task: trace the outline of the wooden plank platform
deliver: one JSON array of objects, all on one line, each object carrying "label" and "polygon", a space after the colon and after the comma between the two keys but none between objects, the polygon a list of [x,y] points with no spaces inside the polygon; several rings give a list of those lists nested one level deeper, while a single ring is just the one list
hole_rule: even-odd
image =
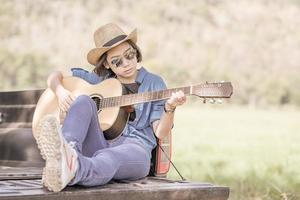
[{"label": "wooden plank platform", "polygon": [[65,188],[62,192],[56,193],[50,192],[41,185],[41,177],[42,167],[16,167],[0,166],[0,200],[9,199],[23,199],[21,200],[38,199],[42,198],[54,200],[63,199],[109,199],[107,200],[124,199],[132,200],[139,199],[147,200],[166,199],[188,199],[211,200],[226,200],[229,195],[228,187],[216,186],[209,183],[184,182],[171,180],[166,178],[152,177],[148,177],[135,181],[111,181],[110,183],[103,186],[92,187],[72,186]]},{"label": "wooden plank platform", "polygon": [[160,199],[167,200],[185,200],[189,199],[206,200],[228,200],[230,189],[224,186],[218,186],[208,183],[202,183],[185,181],[185,182],[169,180],[169,179],[152,176],[136,181],[123,181],[119,182],[113,181],[103,186],[89,187],[74,186],[65,188],[62,192],[56,193],[50,192],[41,185],[41,173],[44,162],[40,155],[32,135],[31,128],[32,115],[39,97],[44,90],[13,91],[0,92],[0,200],[21,200],[42,199],[51,200],[70,199],[75,200],[79,199],[92,200],[96,199],[115,200],[119,199],[128,200],[156,200]]}]

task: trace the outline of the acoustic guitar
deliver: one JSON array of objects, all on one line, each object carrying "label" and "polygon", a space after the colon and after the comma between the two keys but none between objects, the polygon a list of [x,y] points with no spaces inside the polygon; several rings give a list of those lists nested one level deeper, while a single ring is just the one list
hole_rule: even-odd
[{"label": "acoustic guitar", "polygon": [[[230,82],[207,83],[164,90],[133,94],[127,94],[127,91],[124,87],[118,80],[113,78],[107,79],[96,85],[92,85],[80,78],[76,77],[65,77],[62,82],[63,86],[72,93],[75,97],[81,95],[89,95],[95,102],[97,107],[100,126],[104,133],[104,135],[107,140],[111,140],[117,138],[122,132],[127,122],[128,122],[129,114],[127,107],[136,104],[167,99],[171,97],[172,93],[181,90],[183,91],[185,95],[195,95],[204,99],[204,103],[207,99],[214,100],[215,99],[228,98],[232,95],[233,89]],[[52,114],[59,118],[59,109],[57,97],[51,89],[47,88],[41,96],[36,106],[33,118],[32,125],[33,134],[35,135],[36,131],[36,127],[40,119],[45,115]]]}]

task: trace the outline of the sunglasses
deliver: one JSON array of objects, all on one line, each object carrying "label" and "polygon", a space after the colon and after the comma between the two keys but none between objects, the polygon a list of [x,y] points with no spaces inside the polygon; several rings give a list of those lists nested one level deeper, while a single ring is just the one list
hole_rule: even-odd
[{"label": "sunglasses", "polygon": [[[125,59],[130,60],[134,59],[136,57],[137,53],[136,49],[129,49],[131,50],[127,50],[123,55]],[[110,65],[116,68],[120,67],[121,65],[122,67],[123,62],[123,58],[121,57],[113,59],[112,59],[110,63]]]}]

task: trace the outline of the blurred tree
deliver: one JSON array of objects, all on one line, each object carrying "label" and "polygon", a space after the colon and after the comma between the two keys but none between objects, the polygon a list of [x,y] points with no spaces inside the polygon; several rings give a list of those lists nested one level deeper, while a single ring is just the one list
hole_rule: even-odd
[{"label": "blurred tree", "polygon": [[6,90],[10,88],[20,89],[33,88],[42,88],[46,86],[46,77],[48,73],[49,73],[51,69],[51,65],[48,61],[47,57],[43,55],[39,55],[38,53],[30,52],[23,54],[15,54],[14,52],[10,52],[4,49],[0,49],[0,66],[1,72],[0,76],[1,80],[0,87],[1,90]]},{"label": "blurred tree", "polygon": [[210,81],[228,80],[234,82],[234,103],[241,104],[264,105],[278,105],[287,104],[300,105],[300,79],[298,75],[300,71],[300,10],[299,3],[294,0],[284,0],[264,1],[259,0],[245,1],[234,0],[228,1],[204,1],[200,0],[188,1],[181,0],[167,1],[154,0],[150,1],[118,0],[107,1],[103,0],[68,0],[64,1],[56,0],[51,1],[43,0],[0,0],[0,60],[1,78],[0,89],[19,89],[29,87],[44,87],[47,74],[55,68],[66,71],[71,66],[75,66],[91,69],[86,60],[86,53],[94,46],[92,36],[93,31],[99,26],[112,21],[118,23],[127,31],[137,26],[139,32],[138,43],[142,50],[144,59],[142,65],[155,72],[159,72],[171,87],[181,85]]}]

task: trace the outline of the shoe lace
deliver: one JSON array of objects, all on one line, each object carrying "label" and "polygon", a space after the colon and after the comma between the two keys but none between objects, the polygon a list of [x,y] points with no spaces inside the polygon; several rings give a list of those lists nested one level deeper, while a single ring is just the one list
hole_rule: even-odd
[{"label": "shoe lace", "polygon": [[74,149],[76,149],[76,142],[75,141],[71,141],[67,144],[70,144],[68,145]]}]

